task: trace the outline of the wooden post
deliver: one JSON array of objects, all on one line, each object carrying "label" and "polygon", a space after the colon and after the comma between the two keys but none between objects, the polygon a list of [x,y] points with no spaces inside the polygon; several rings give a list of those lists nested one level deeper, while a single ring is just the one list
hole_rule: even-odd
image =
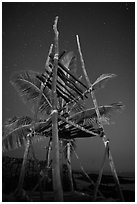
[{"label": "wooden post", "polygon": [[67,165],[69,173],[68,171],[69,175],[70,183],[70,190],[73,191],[74,191],[74,189],[72,175],[71,161],[71,152],[70,154],[71,150],[71,144],[68,140],[67,144],[67,148],[66,146],[67,150]]},{"label": "wooden post", "polygon": [[50,138],[47,151],[46,158],[46,169],[49,169],[50,165],[50,158],[51,150],[52,142],[51,138]]},{"label": "wooden post", "polygon": [[[90,88],[91,90],[91,95],[94,105],[98,120],[99,126],[101,129],[102,127],[103,133],[104,133],[104,130],[103,125],[101,121],[101,118],[100,113],[98,107],[97,101],[93,90],[92,89],[92,85],[90,81],[86,71],[84,62],[81,50],[79,39],[78,35],[76,36],[77,40],[78,48],[80,56],[83,72],[89,89]],[[103,134],[102,138],[101,136],[103,142],[105,146],[106,149],[107,147],[107,153],[108,157],[111,170],[113,176],[116,183],[121,200],[122,201],[124,201],[124,199],[120,186],[118,177],[116,171],[112,156],[109,148],[109,141],[106,136],[107,135]],[[97,184],[95,190],[94,198],[92,199],[96,200],[97,192],[98,192],[98,188],[100,184],[101,179],[104,166],[104,162],[102,165],[102,167],[99,174],[99,178],[97,182]]]},{"label": "wooden post", "polygon": [[60,172],[60,168],[59,151],[59,145],[58,128],[58,119],[57,102],[56,85],[57,78],[58,60],[59,53],[58,42],[58,36],[59,34],[57,29],[58,17],[58,15],[55,19],[54,26],[53,24],[53,29],[55,33],[55,40],[54,44],[55,48],[54,63],[53,70],[52,87],[52,149],[53,153],[52,166],[52,171],[53,185],[55,200],[57,202],[63,201],[63,193],[61,181]]}]

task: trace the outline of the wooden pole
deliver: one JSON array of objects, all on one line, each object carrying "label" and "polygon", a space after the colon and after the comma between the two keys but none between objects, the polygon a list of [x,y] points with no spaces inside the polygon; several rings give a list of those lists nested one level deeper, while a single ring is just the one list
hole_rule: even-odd
[{"label": "wooden pole", "polygon": [[46,60],[45,67],[45,73],[46,71],[47,70],[50,72],[51,71],[49,67],[50,56],[51,52],[52,54],[53,44],[51,44],[50,47],[48,54],[48,56]]},{"label": "wooden pole", "polygon": [[46,169],[49,169],[50,165],[50,160],[51,150],[52,142],[51,138],[50,138],[47,151],[46,158]]},{"label": "wooden pole", "polygon": [[69,173],[68,171],[69,174],[70,184],[70,190],[73,191],[74,191],[74,189],[72,175],[71,161],[71,144],[69,140],[67,143],[67,148],[66,146],[67,150],[67,165]]},{"label": "wooden pole", "polygon": [[54,26],[53,24],[53,29],[55,33],[55,40],[54,44],[55,48],[54,61],[53,71],[52,86],[52,146],[53,156],[52,169],[53,187],[55,199],[55,202],[58,202],[63,201],[63,193],[61,181],[60,172],[60,168],[59,151],[59,145],[58,128],[58,117],[57,102],[56,85],[57,78],[58,60],[59,54],[58,37],[59,34],[57,28],[58,19],[58,15],[55,19]]},{"label": "wooden pole", "polygon": [[[105,146],[106,149],[107,147],[107,153],[109,161],[110,166],[111,168],[112,174],[116,183],[121,200],[122,201],[124,201],[124,199],[120,186],[118,177],[116,171],[112,156],[110,150],[109,145],[109,141],[104,133],[104,130],[103,125],[101,121],[101,118],[97,102],[95,95],[93,89],[92,91],[92,85],[87,74],[85,67],[84,61],[81,50],[80,43],[78,35],[76,36],[77,40],[78,48],[80,56],[83,72],[87,83],[88,88],[90,88],[91,90],[91,95],[94,105],[98,120],[99,126],[102,129],[103,133],[102,137],[101,137],[103,142]],[[98,190],[101,179],[104,166],[104,164],[103,162],[101,170],[99,174],[99,178],[95,189],[94,200],[96,200]]]}]

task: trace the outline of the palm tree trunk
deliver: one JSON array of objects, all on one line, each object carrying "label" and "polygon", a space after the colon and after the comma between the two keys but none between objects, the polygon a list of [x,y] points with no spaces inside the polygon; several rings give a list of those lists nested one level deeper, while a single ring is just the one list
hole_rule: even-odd
[{"label": "palm tree trunk", "polygon": [[31,139],[30,136],[27,136],[27,140],[24,154],[23,161],[21,169],[21,173],[20,174],[18,186],[16,191],[17,195],[19,195],[20,197],[23,187],[23,185],[25,173],[25,169],[27,164],[27,160],[30,148],[31,143]]},{"label": "palm tree trunk", "polygon": [[55,201],[63,201],[63,193],[60,174],[60,169],[59,152],[59,146],[58,129],[58,118],[57,103],[56,86],[57,77],[58,59],[59,54],[58,47],[58,34],[57,27],[58,17],[56,17],[55,22],[53,26],[53,27],[55,34],[55,47],[54,64],[53,71],[52,88],[52,125],[52,140],[53,144],[52,148],[53,154],[52,169],[53,187],[54,191]]},{"label": "palm tree trunk", "polygon": [[38,176],[38,180],[40,195],[40,201],[42,202],[43,201],[43,197],[42,184],[41,178],[40,174],[39,163],[35,155],[34,149],[32,143],[31,146],[31,151],[33,158],[36,163],[36,168]]},{"label": "palm tree trunk", "polygon": [[21,172],[20,174],[18,186],[16,192],[18,194],[20,194],[23,188],[24,177],[25,175],[25,170],[27,162],[29,151],[31,146],[32,146],[31,142],[33,131],[35,135],[34,129],[35,131],[35,122],[36,124],[39,109],[39,105],[42,95],[43,89],[44,87],[42,83],[41,85],[41,90],[38,100],[36,104],[34,115],[34,119],[31,125],[31,129],[30,127],[31,133],[27,135],[27,140],[24,154],[23,159],[22,167],[21,168]]},{"label": "palm tree trunk", "polygon": [[[40,186],[42,182],[45,178],[45,176],[47,180],[48,170],[48,169],[50,165],[50,161],[51,147],[52,143],[51,138],[48,145],[48,148],[46,156],[46,162],[47,160],[46,166],[45,175],[41,175],[43,176],[39,179],[39,181],[35,186],[31,192],[32,193],[36,190],[38,186]],[[36,161],[36,158],[35,159]],[[42,196],[42,193],[41,194]]]}]

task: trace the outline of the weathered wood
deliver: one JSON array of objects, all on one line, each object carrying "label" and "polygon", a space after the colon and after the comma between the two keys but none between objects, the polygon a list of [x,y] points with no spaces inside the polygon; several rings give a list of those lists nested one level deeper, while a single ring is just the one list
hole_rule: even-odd
[{"label": "weathered wood", "polygon": [[[87,86],[84,84],[70,72],[61,62],[58,62],[59,67],[63,69],[62,70],[66,72],[68,74],[76,81],[80,84],[85,88],[87,89]],[[51,59],[53,59],[53,55],[51,53],[50,55]]]},{"label": "weathered wood", "polygon": [[52,88],[52,148],[53,154],[52,171],[53,183],[54,197],[56,202],[60,202],[63,201],[63,193],[61,181],[60,172],[60,168],[59,151],[59,145],[58,128],[58,119],[57,102],[57,97],[56,88],[57,78],[58,60],[59,55],[58,40],[58,36],[59,34],[57,29],[58,17],[58,15],[55,19],[54,26],[53,24],[53,29],[55,33],[55,45],[54,43],[55,49],[54,62],[53,71]]},{"label": "weathered wood", "polygon": [[71,160],[71,152],[70,154],[71,150],[71,145],[69,141],[67,143],[66,149],[67,147],[67,164],[69,176],[70,182],[70,191],[74,191],[73,181],[72,174]]},{"label": "weathered wood", "polygon": [[[116,183],[117,187],[121,200],[122,201],[124,201],[124,199],[120,186],[118,177],[116,171],[114,163],[110,150],[109,145],[109,141],[106,136],[104,132],[103,124],[102,123],[100,114],[96,98],[93,90],[92,89],[92,85],[90,81],[87,73],[86,70],[83,57],[81,50],[80,43],[78,35],[76,36],[77,40],[78,48],[80,56],[81,63],[82,65],[82,69],[87,83],[88,89],[89,87],[91,91],[91,95],[94,105],[98,120],[99,126],[101,128],[102,128],[103,133],[102,137],[101,137],[104,144],[105,148],[107,148],[107,154],[109,161],[110,166],[112,174]],[[97,194],[101,179],[103,171],[105,159],[102,160],[104,161],[103,163],[99,174],[99,178],[97,182],[95,191],[94,200],[96,200]]]}]

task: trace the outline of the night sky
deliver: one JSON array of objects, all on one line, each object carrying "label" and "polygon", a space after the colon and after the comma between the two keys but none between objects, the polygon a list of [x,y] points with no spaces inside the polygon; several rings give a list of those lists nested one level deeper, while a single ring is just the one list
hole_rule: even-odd
[{"label": "night sky", "polygon": [[[2,77],[3,91],[2,96],[3,108],[3,121],[13,116],[32,115],[30,109],[32,108],[22,103],[21,99],[9,82],[11,74],[15,71],[26,70],[31,70],[43,72],[46,59],[50,45],[53,41],[54,37],[52,26],[56,15],[60,16],[58,27],[60,33],[59,38],[59,44],[60,50],[64,49],[69,51],[73,50],[77,57],[77,71],[79,75],[82,73],[77,49],[76,38],[76,34],[80,36],[81,45],[86,67],[90,79],[93,83],[102,73],[114,73],[118,76],[107,83],[104,89],[99,90],[96,94],[99,105],[103,105],[121,101],[125,104],[126,108],[122,113],[115,114],[113,118],[116,124],[109,126],[105,126],[105,131],[110,141],[110,145],[115,164],[118,172],[134,172],[135,152],[135,89],[134,85],[135,81],[135,64],[134,59],[135,45],[135,34],[134,3],[94,3],[90,2],[86,3],[45,3],[3,3],[2,10]],[[77,139],[77,152],[85,169],[91,171],[98,170],[101,164],[103,157],[104,147],[100,138],[90,138],[86,139]],[[35,146],[36,152],[36,156],[41,159],[45,159],[45,144],[41,143]],[[12,151],[9,155],[20,156],[22,151]],[[79,168],[79,163],[73,157],[73,168]],[[92,101],[88,101],[87,107],[93,107]],[[108,163],[106,162],[105,170],[108,171],[110,170]]]}]

